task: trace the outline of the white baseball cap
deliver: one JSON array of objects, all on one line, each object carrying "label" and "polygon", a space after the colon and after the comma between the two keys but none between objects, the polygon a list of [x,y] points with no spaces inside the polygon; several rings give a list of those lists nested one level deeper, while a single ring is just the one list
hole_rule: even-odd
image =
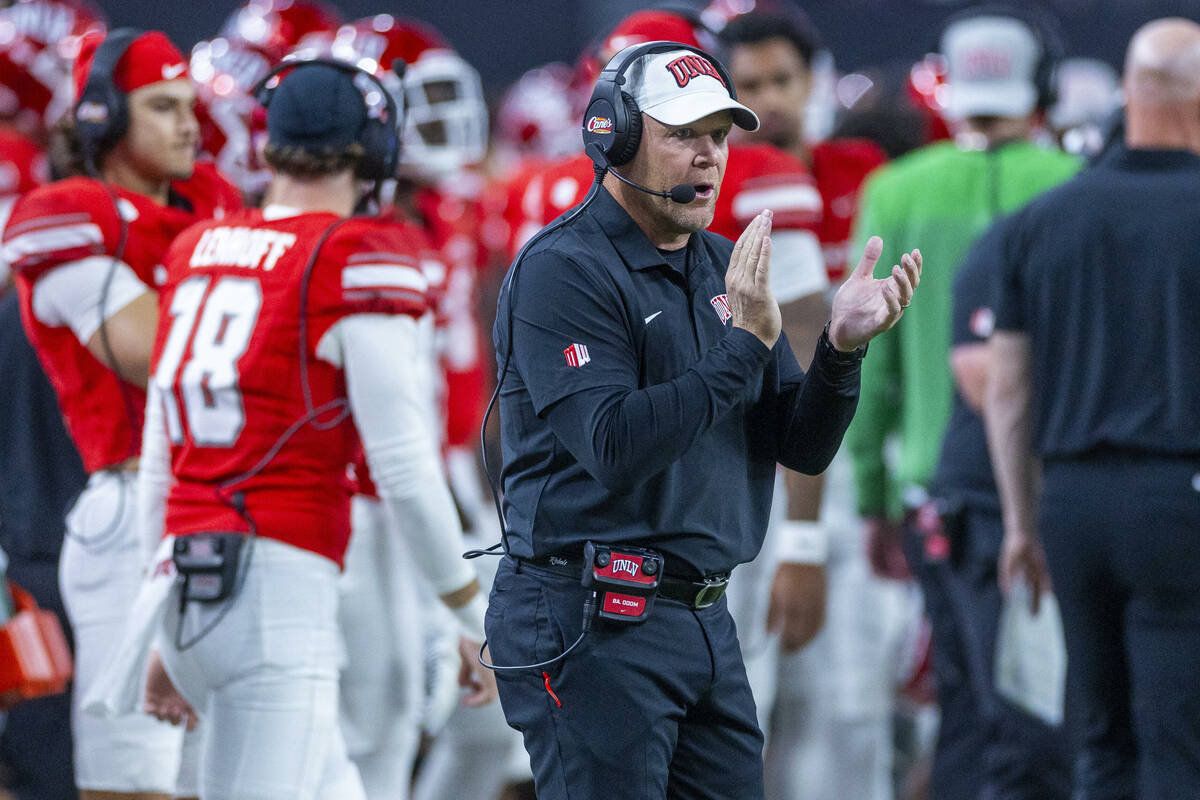
[{"label": "white baseball cap", "polygon": [[942,37],[941,50],[947,61],[947,114],[958,119],[977,116],[1021,117],[1031,113],[1037,107],[1038,95],[1036,76],[1039,62],[1043,56],[1041,43],[1025,23],[1012,17],[998,16],[975,16],[949,25]]},{"label": "white baseball cap", "polygon": [[640,111],[662,123],[673,126],[685,125],[719,111],[731,110],[734,124],[751,132],[759,127],[759,121],[755,113],[732,98],[728,87],[710,60],[691,50],[680,49],[644,56],[627,71],[628,85]]}]

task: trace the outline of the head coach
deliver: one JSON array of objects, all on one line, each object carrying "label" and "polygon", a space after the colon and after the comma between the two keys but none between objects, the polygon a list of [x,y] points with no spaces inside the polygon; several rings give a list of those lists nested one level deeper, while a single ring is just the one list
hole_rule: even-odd
[{"label": "head coach", "polygon": [[735,244],[708,231],[728,157],[727,138],[733,124],[753,131],[759,119],[739,102],[726,70],[707,53],[676,43],[654,42],[623,49],[605,66],[584,116],[584,141],[602,179],[582,204],[534,238],[513,264],[500,295],[494,336],[499,366],[506,555],[497,574],[486,619],[494,663],[519,668],[499,672],[500,696],[508,724],[523,732],[539,798],[761,798],[761,738],[733,624],[722,596],[731,569],[755,557],[765,533],[776,465],[819,474],[831,460],[854,411],[865,344],[898,320],[920,278],[920,256],[915,250],[883,280],[871,277],[882,243],[872,239],[857,269],[838,293],[808,372],[801,369],[780,329],[780,311],[769,287],[771,211],[762,212]]}]

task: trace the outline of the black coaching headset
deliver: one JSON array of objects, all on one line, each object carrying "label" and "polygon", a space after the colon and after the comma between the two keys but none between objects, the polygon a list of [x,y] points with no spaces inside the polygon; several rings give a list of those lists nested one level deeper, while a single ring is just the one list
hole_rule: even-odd
[{"label": "black coaching headset", "polygon": [[[371,101],[370,92],[364,93],[368,114],[356,140],[365,152],[356,171],[358,178],[378,182],[395,177],[400,157],[400,135],[402,120],[399,104],[393,94],[375,74],[354,64],[330,58],[304,58],[283,61],[262,78],[251,92],[261,106],[268,108],[274,91],[281,81],[281,74],[303,66],[319,64],[340,70],[354,78],[364,77],[377,87],[384,103],[383,113],[376,116],[372,112],[379,105]],[[399,79],[404,75],[404,61],[393,62],[392,69]]]},{"label": "black coaching headset", "polygon": [[1057,102],[1057,66],[1065,56],[1065,48],[1056,19],[1046,12],[1032,5],[1020,7],[1001,3],[989,3],[962,10],[950,16],[943,24],[933,51],[941,53],[946,32],[954,25],[974,19],[993,17],[1011,18],[1025,26],[1037,41],[1039,52],[1033,78],[1037,96],[1036,109],[1045,111]]},{"label": "black coaching headset", "polygon": [[122,28],[109,33],[96,49],[85,84],[74,110],[75,129],[82,145],[87,171],[94,176],[98,173],[98,156],[113,146],[128,132],[129,114],[127,96],[115,83],[114,74],[118,64],[129,48],[145,32],[134,28]]}]

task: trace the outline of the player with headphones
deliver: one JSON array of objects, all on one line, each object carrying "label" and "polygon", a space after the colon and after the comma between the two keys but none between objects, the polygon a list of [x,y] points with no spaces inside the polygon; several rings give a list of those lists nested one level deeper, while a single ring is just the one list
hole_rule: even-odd
[{"label": "player with headphones", "polygon": [[[994,691],[992,667],[1003,600],[996,580],[1001,538],[1000,505],[992,475],[980,411],[986,377],[992,316],[989,277],[970,267],[969,249],[994,220],[1018,210],[1040,193],[1070,178],[1080,166],[1073,157],[1035,142],[1043,111],[1052,100],[1054,63],[1060,54],[1049,29],[1021,10],[989,6],[954,15],[941,33],[939,49],[947,64],[947,110],[956,138],[921,148],[876,171],[864,186],[856,236],[919,237],[929,261],[938,265],[923,286],[924,301],[904,324],[875,344],[885,355],[865,367],[858,418],[846,436],[854,467],[858,507],[875,555],[873,566],[892,577],[902,577],[906,564],[921,586],[931,627],[941,726],[933,757],[931,797],[1066,798],[1070,790],[1064,734],[1020,711]],[[899,433],[899,457],[884,459],[885,441]]]},{"label": "player with headphones", "polygon": [[[362,187],[395,175],[404,109],[375,76],[339,60],[300,59],[280,64],[255,92],[267,112],[266,160],[272,171],[268,205],[194,226],[176,238],[166,257],[141,467],[146,545],[159,549],[144,585],[145,601],[125,636],[129,660],[115,667],[105,694],[92,698],[100,706],[126,708],[134,702],[146,652],[155,640],[168,674],[206,727],[201,797],[360,798],[365,794],[338,725],[340,653],[336,587],[350,532],[350,498],[345,471],[360,440],[381,498],[410,539],[409,552],[470,638],[481,642],[484,604],[472,567],[459,557],[463,547],[457,515],[441,472],[434,420],[421,379],[419,321],[429,309],[417,231],[376,216],[352,216],[366,195]],[[460,678],[474,703],[495,697],[491,676],[471,664]]]},{"label": "player with headphones", "polygon": [[505,717],[524,734],[539,798],[663,797],[762,798],[761,732],[724,594],[730,570],[754,557],[764,537],[777,462],[812,474],[822,470],[837,449],[856,403],[859,367],[867,341],[899,320],[920,278],[920,254],[908,254],[885,280],[870,277],[880,246],[874,241],[838,297],[809,371],[802,370],[789,348],[769,282],[771,211],[760,213],[735,243],[709,231],[728,156],[727,137],[734,124],[753,130],[759,120],[739,102],[726,69],[706,51],[661,40],[624,48],[602,70],[582,120],[585,148],[595,163],[596,182],[584,203],[525,245],[502,286],[494,334],[499,370],[504,549],[488,608],[487,627]]},{"label": "player with headphones", "polygon": [[194,96],[183,54],[160,32],[120,31],[85,36],[74,69],[74,133],[84,175],[34,189],[17,201],[4,232],[3,257],[14,269],[24,325],[58,396],[60,409],[91,478],[67,518],[67,534],[60,563],[61,592],[74,631],[76,652],[74,720],[76,782],[84,797],[166,797],[185,789],[176,784],[180,755],[179,732],[138,713],[112,720],[82,714],[79,701],[94,682],[132,606],[142,576],[134,518],[138,500],[135,487],[150,349],[158,313],[155,273],[173,236],[194,222],[240,207],[239,193],[210,166],[194,163],[197,125],[191,109]]}]

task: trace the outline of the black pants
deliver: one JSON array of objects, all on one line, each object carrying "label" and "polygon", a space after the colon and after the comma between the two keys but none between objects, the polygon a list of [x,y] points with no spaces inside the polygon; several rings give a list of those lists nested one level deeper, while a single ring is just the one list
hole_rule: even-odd
[{"label": "black pants", "polygon": [[1076,777],[1078,800],[1192,800],[1200,796],[1200,462],[1167,459],[1101,458],[1045,464],[1040,529],[1062,612],[1069,662],[1080,693],[1082,748]]},{"label": "black pants", "polygon": [[[70,722],[71,696],[69,687],[67,692],[20,703],[9,712],[0,742],[0,759],[8,786],[19,800],[75,800],[78,796],[73,774],[73,744]],[[70,631],[62,606],[58,588],[57,563],[47,560],[26,560],[14,553],[9,562],[8,577],[33,595],[41,607],[56,611],[68,636]]]},{"label": "black pants", "polygon": [[909,524],[906,555],[922,588],[933,637],[933,664],[941,716],[931,781],[931,800],[1066,800],[1070,795],[1070,751],[1066,735],[1009,703],[994,690],[993,664],[1003,599],[997,581],[997,562],[1003,529],[998,512],[968,506],[952,525],[937,529]]},{"label": "black pants", "polygon": [[[522,733],[532,764],[538,800],[663,800],[761,800],[763,794],[762,741],[734,627],[724,599],[701,611],[658,597],[649,619],[639,626],[619,626],[599,621],[581,645],[562,661],[549,668],[497,674],[500,698],[507,722]],[[555,656],[576,639],[581,629],[585,591],[578,580],[505,559],[497,572],[486,621],[490,653],[497,664],[530,664]]]}]

